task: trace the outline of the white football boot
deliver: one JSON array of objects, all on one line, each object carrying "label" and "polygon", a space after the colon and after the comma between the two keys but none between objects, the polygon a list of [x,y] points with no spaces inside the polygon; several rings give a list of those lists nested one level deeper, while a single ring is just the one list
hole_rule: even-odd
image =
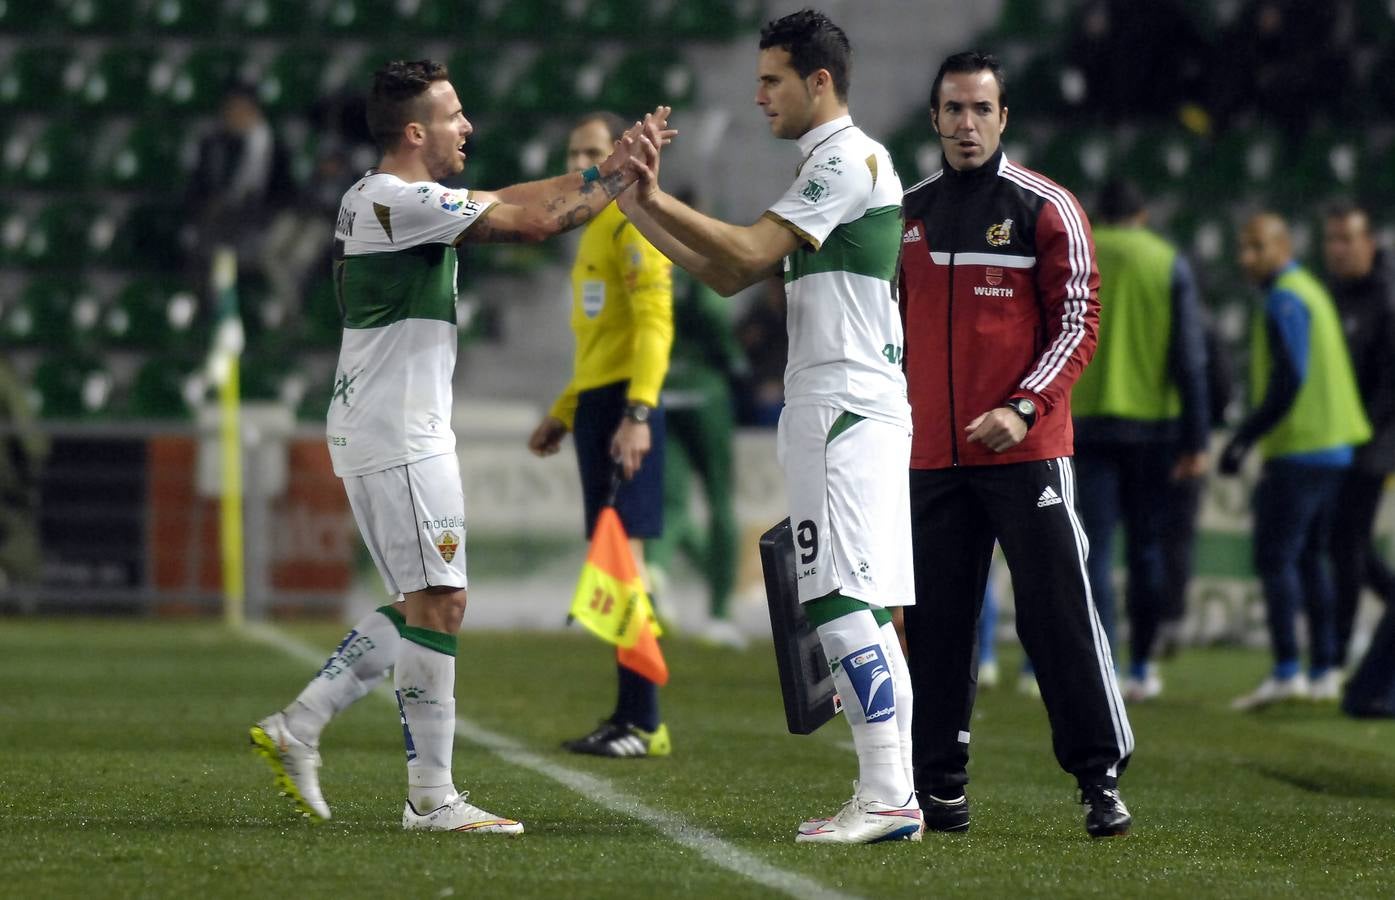
[{"label": "white football boot", "polygon": [[494,815],[467,802],[468,791],[455,794],[441,806],[427,813],[419,813],[408,800],[405,806],[403,816],[403,829],[408,830],[494,833],[512,835],[523,834],[524,826],[520,822]]},{"label": "white football boot", "polygon": [[813,818],[802,823],[796,835],[796,842],[864,844],[903,840],[918,841],[922,839],[923,819],[921,810],[913,795],[909,799],[909,806],[896,807],[877,801],[862,798],[856,793],[832,818]]},{"label": "white football boot", "polygon": [[1329,669],[1322,675],[1310,680],[1309,691],[1309,699],[1321,702],[1335,702],[1341,700],[1344,679],[1342,669],[1334,667]]},{"label": "white football boot", "polygon": [[331,819],[331,812],[323,797],[318,779],[318,770],[321,765],[321,759],[316,747],[303,743],[289,731],[284,714],[278,712],[256,723],[249,731],[253,750],[267,761],[274,773],[276,784],[283,795],[292,799],[304,817],[315,821]]},{"label": "white football boot", "polygon": [[1310,694],[1308,681],[1305,675],[1300,673],[1288,678],[1268,677],[1254,692],[1237,698],[1231,702],[1231,710],[1248,711],[1287,701],[1308,699]]}]

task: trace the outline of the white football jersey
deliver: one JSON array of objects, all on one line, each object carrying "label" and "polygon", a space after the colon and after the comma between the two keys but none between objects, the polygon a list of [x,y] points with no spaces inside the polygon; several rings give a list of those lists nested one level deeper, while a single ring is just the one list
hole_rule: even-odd
[{"label": "white football jersey", "polygon": [[456,244],[490,204],[472,199],[469,191],[449,189],[434,182],[408,183],[393,175],[371,171],[344,194],[336,225],[335,287],[344,326],[335,384],[327,419],[327,440],[337,476],[364,475],[455,450],[455,437],[451,427],[452,383],[458,341],[455,305],[457,265]]},{"label": "white football jersey", "polygon": [[832,406],[883,421],[909,425],[910,413],[902,364],[903,330],[894,286],[901,244],[901,184],[886,149],[854,126],[850,117],[842,117],[808,132],[797,141],[805,159],[791,188],[765,215],[795,232],[804,243],[784,260],[789,354],[785,377],[786,406]]}]

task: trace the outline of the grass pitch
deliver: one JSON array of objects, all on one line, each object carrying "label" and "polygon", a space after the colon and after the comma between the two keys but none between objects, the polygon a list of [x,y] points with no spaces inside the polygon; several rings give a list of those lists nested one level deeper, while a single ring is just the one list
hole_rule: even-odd
[{"label": "grass pitch", "polygon": [[[459,647],[459,715],[522,746],[526,760],[457,740],[456,779],[482,807],[526,822],[522,838],[402,833],[403,765],[397,710],[380,696],[366,698],[330,727],[323,740],[323,786],[336,818],[319,826],[299,819],[271,787],[270,771],[247,748],[247,726],[287,702],[315,669],[305,660],[211,624],[0,619],[0,895],[23,897],[359,897],[687,897],[832,896],[1390,897],[1395,894],[1395,723],[1346,720],[1333,706],[1297,705],[1245,717],[1226,710],[1229,698],[1257,684],[1267,665],[1264,655],[1245,651],[1193,651],[1163,669],[1169,690],[1160,702],[1131,709],[1139,749],[1122,786],[1136,823],[1128,838],[1092,842],[1085,835],[1071,780],[1056,768],[1040,703],[1002,690],[981,695],[974,732],[973,825],[969,835],[927,835],[923,843],[849,848],[793,844],[794,828],[804,816],[832,813],[849,794],[855,767],[846,725],[835,721],[811,738],[785,734],[772,655],[766,645],[732,654],[676,639],[667,648],[674,679],[662,697],[676,752],[667,760],[618,761],[574,757],[556,748],[610,710],[614,665],[602,645],[585,635],[464,633]],[[626,798],[713,837],[709,854],[621,811]],[[343,629],[300,625],[289,635],[327,656]],[[775,876],[763,884],[712,857],[750,859]]]}]

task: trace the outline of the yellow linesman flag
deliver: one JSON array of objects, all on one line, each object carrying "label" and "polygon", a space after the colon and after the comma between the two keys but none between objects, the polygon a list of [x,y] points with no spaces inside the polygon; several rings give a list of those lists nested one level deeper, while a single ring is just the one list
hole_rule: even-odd
[{"label": "yellow linesman flag", "polygon": [[586,562],[581,573],[570,611],[571,615],[600,638],[618,647],[622,663],[659,684],[667,682],[667,667],[655,640],[661,632],[631,553],[625,531],[614,508],[609,506],[602,509],[597,520]]}]

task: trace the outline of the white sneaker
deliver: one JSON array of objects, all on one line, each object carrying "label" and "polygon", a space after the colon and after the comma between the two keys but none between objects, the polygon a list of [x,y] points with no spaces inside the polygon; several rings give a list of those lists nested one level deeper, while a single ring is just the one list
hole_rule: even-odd
[{"label": "white sneaker", "polygon": [[1285,701],[1299,699],[1307,699],[1310,694],[1307,678],[1300,673],[1289,678],[1280,679],[1272,676],[1268,678],[1252,693],[1237,698],[1231,702],[1231,709],[1238,711],[1249,711]]},{"label": "white sneaker", "polygon": [[807,820],[801,824],[795,838],[796,842],[866,844],[900,840],[921,841],[923,830],[923,815],[912,793],[909,806],[895,807],[873,800],[862,799],[855,793],[836,815],[830,818],[818,818]]},{"label": "white sneaker", "polygon": [[403,816],[403,829],[408,830],[498,833],[510,835],[522,834],[524,830],[522,823],[511,819],[498,817],[467,802],[468,791],[456,794],[441,806],[425,814],[419,813],[409,801],[405,804]]},{"label": "white sneaker", "polygon": [[283,795],[291,798],[306,818],[316,821],[331,819],[331,812],[323,797],[318,780],[318,768],[322,765],[317,747],[303,743],[290,732],[283,713],[279,712],[256,723],[250,730],[250,738],[254,752],[263,757],[273,769],[277,786]]},{"label": "white sneaker", "polygon": [[713,619],[704,629],[699,637],[700,642],[727,649],[740,651],[746,649],[749,644],[749,638],[735,623],[728,619]]},{"label": "white sneaker", "polygon": [[1160,696],[1163,690],[1163,682],[1153,667],[1149,666],[1146,674],[1142,679],[1131,676],[1125,678],[1121,685],[1121,692],[1124,700],[1128,703],[1144,702],[1155,699]]},{"label": "white sneaker", "polygon": [[1000,671],[997,661],[989,661],[980,663],[978,670],[978,676],[977,683],[979,688],[986,689],[992,689],[997,687],[1000,682]]},{"label": "white sneaker", "polygon": [[1344,680],[1343,673],[1339,668],[1334,667],[1330,669],[1321,676],[1311,681],[1308,696],[1311,700],[1322,702],[1335,702],[1341,699]]},{"label": "white sneaker", "polygon": [[1040,687],[1034,674],[1025,672],[1020,674],[1017,681],[1016,690],[1019,695],[1035,698],[1040,698],[1041,694]]}]

